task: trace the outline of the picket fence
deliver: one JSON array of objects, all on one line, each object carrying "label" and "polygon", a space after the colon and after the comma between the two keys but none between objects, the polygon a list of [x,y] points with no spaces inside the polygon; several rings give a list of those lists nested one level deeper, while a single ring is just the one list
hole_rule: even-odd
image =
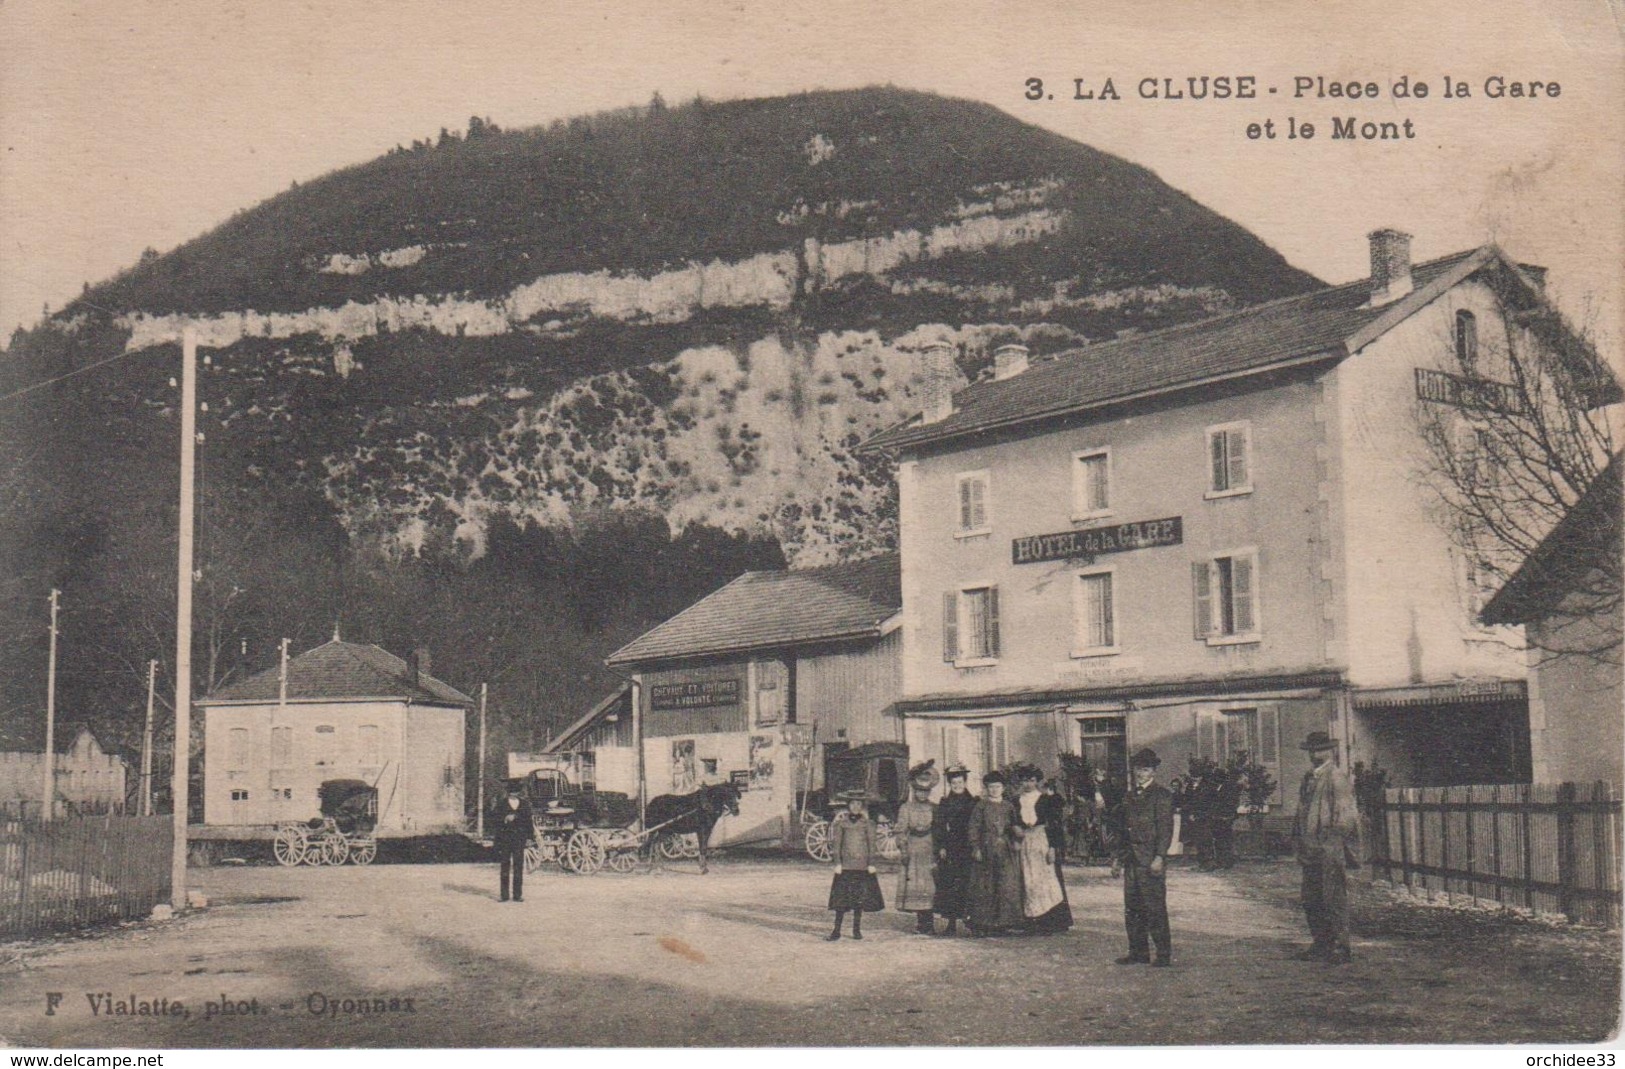
[{"label": "picket fence", "polygon": [[1560,915],[1574,922],[1620,927],[1621,919],[1621,802],[1615,786],[1600,782],[1583,786],[1570,783],[1387,789],[1371,822],[1373,874],[1419,897],[1468,900],[1538,913]]},{"label": "picket fence", "polygon": [[156,904],[169,900],[173,833],[171,817],[108,815],[58,818],[48,822],[14,820],[0,823],[0,938],[12,938],[118,919],[144,919]]}]

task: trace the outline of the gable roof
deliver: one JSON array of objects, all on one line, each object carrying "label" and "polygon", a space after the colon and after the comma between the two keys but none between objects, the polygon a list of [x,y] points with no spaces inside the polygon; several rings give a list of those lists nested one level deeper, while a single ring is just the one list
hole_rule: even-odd
[{"label": "gable roof", "polygon": [[1481,616],[1486,624],[1522,624],[1549,614],[1569,593],[1585,588],[1587,579],[1595,571],[1620,558],[1622,543],[1622,515],[1621,454],[1617,453],[1566,514],[1483,608]]},{"label": "gable roof", "polygon": [[748,572],[611,654],[605,662],[613,666],[713,656],[721,654],[882,635],[887,622],[901,610],[900,561],[896,554],[886,554],[860,561],[802,570]]},{"label": "gable roof", "polygon": [[540,752],[544,754],[555,754],[572,745],[600,722],[620,713],[623,705],[630,711],[629,696],[632,684],[629,680],[622,683],[584,715],[558,733],[543,746]]},{"label": "gable roof", "polygon": [[1526,273],[1493,244],[1413,266],[1413,290],[1402,298],[1378,307],[1369,306],[1370,280],[1355,281],[1152,332],[1064,351],[1007,379],[976,382],[955,394],[953,411],[943,420],[923,424],[918,415],[871,438],[859,450],[910,448],[970,436],[1005,427],[1194,388],[1245,376],[1346,358],[1372,342],[1466,278],[1490,265],[1503,266],[1531,301],[1544,301]]},{"label": "gable roof", "polygon": [[[336,639],[290,659],[287,666],[287,697],[290,702],[381,700],[398,700],[431,704],[471,706],[474,700],[428,673],[415,678],[410,664],[375,645],[346,642]],[[272,668],[221,689],[199,701],[198,705],[276,703],[279,699],[279,668]]]}]

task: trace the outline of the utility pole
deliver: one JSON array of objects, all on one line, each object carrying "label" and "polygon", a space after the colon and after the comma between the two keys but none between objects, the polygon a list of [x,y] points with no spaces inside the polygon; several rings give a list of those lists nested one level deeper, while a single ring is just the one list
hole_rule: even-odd
[{"label": "utility pole", "polygon": [[56,675],[59,599],[61,592],[53,587],[49,596],[51,618],[49,636],[46,725],[43,761],[43,794],[42,821],[50,821],[53,815],[55,790],[54,743]]},{"label": "utility pole", "polygon": [[630,695],[634,745],[637,765],[638,808],[640,827],[645,820],[648,800],[647,776],[641,707],[642,693],[641,676],[634,676],[631,683]]},{"label": "utility pole", "polygon": [[196,435],[196,334],[189,326],[182,333],[182,372],[178,562],[174,753],[172,774],[173,818],[173,849],[171,867],[171,906],[177,913],[187,907],[186,887],[188,846],[189,775],[193,566],[195,456]]},{"label": "utility pole", "polygon": [[149,661],[149,675],[145,724],[143,736],[141,774],[141,803],[140,812],[142,816],[152,816],[152,775],[156,674],[158,662],[155,658]]},{"label": "utility pole", "polygon": [[486,716],[488,684],[482,682],[480,686],[477,782],[477,803],[476,838],[484,839],[484,816],[485,808],[484,797],[486,766],[487,722]]}]

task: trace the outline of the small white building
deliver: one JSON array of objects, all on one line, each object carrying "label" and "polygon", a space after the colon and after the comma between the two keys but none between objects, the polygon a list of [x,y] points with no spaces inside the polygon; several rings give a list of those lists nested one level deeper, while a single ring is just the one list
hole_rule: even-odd
[{"label": "small white building", "polygon": [[335,640],[290,659],[284,668],[274,668],[227,687],[197,702],[204,712],[204,825],[213,828],[242,828],[244,838],[255,838],[252,828],[314,817],[319,811],[318,787],[331,779],[363,780],[378,789],[378,835],[397,838],[464,830],[465,715],[473,700],[429,674],[427,652],[419,651],[409,663],[374,645]]}]

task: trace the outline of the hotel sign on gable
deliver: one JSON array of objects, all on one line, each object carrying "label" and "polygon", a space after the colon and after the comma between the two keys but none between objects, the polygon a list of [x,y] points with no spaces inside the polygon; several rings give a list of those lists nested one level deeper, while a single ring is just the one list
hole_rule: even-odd
[{"label": "hotel sign on gable", "polygon": [[1170,517],[1109,526],[1017,538],[1012,541],[1012,562],[1016,565],[1082,558],[1092,558],[1099,555],[1154,547],[1178,545],[1182,543],[1182,517]]}]

